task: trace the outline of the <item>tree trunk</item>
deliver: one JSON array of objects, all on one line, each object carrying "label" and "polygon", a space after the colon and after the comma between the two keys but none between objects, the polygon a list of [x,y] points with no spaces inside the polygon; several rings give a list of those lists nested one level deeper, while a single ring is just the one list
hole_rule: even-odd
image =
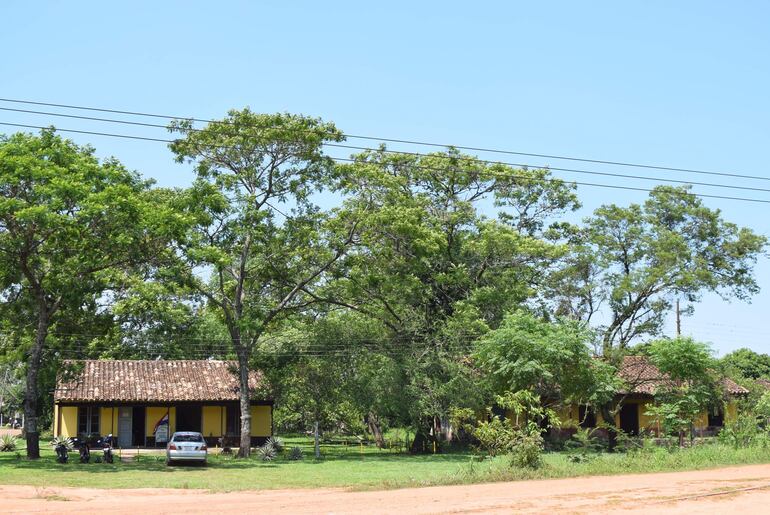
[{"label": "tree trunk", "polygon": [[316,459],[320,459],[321,455],[320,453],[319,428],[319,423],[317,419],[314,424],[314,447],[315,455]]},{"label": "tree trunk", "polygon": [[432,417],[426,420],[422,420],[416,430],[414,438],[410,449],[410,453],[417,454],[432,452],[432,445],[435,441],[435,435],[431,435]]},{"label": "tree trunk", "polygon": [[370,411],[367,417],[367,421],[369,429],[372,434],[376,444],[378,448],[384,448],[385,443],[379,421],[377,415]]},{"label": "tree trunk", "polygon": [[24,403],[25,427],[25,436],[27,447],[27,459],[40,459],[39,440],[39,430],[37,422],[38,400],[38,377],[44,344],[49,330],[49,318],[48,307],[44,298],[38,301],[38,322],[35,341],[31,350],[28,365]]},{"label": "tree trunk", "polygon": [[238,352],[239,377],[240,389],[241,431],[238,457],[247,457],[250,455],[251,443],[251,397],[249,389],[249,362],[247,350],[241,347]]},{"label": "tree trunk", "polygon": [[609,404],[605,404],[600,407],[601,414],[604,421],[607,426],[608,432],[608,452],[614,452],[617,445],[617,428],[615,425],[615,421],[614,417],[611,412]]}]

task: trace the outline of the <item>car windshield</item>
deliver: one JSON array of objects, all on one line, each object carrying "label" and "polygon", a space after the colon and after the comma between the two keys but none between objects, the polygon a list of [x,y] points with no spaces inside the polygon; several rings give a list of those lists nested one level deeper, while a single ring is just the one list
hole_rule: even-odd
[{"label": "car windshield", "polygon": [[204,440],[200,434],[176,434],[172,437],[174,442],[201,442]]}]

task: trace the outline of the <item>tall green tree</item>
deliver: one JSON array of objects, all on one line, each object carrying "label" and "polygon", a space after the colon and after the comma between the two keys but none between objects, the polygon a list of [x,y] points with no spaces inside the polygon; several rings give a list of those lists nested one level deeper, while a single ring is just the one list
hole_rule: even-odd
[{"label": "tall green tree", "polygon": [[[436,437],[438,422],[448,414],[451,406],[462,402],[483,405],[474,370],[467,365],[473,339],[498,325],[506,312],[512,311],[528,301],[564,249],[546,240],[543,235],[553,218],[578,205],[571,187],[551,177],[547,170],[521,170],[499,165],[485,164],[453,149],[425,156],[391,154],[384,148],[355,156],[355,163],[342,168],[348,206],[363,202],[375,206],[361,222],[361,251],[347,255],[345,275],[316,295],[346,300],[342,305],[378,320],[395,353],[394,360],[403,378],[403,400],[408,424],[416,430],[413,451],[431,448],[430,441]],[[492,208],[494,218],[483,215]]]},{"label": "tall green tree", "polygon": [[195,216],[196,224],[178,250],[181,260],[175,271],[177,279],[218,313],[227,330],[231,346],[237,360],[240,386],[241,427],[240,456],[249,455],[251,421],[248,376],[251,361],[262,337],[288,316],[300,312],[316,301],[312,294],[317,285],[326,283],[336,265],[355,243],[357,222],[354,214],[344,210],[321,211],[314,202],[313,194],[325,188],[333,187],[336,176],[334,162],[322,152],[324,143],[342,140],[343,136],[334,125],[315,118],[288,114],[264,115],[245,110],[230,111],[227,117],[198,130],[189,120],[172,123],[169,130],[182,136],[170,145],[178,161],[194,164],[197,177],[192,187],[181,195],[178,208]]},{"label": "tall green tree", "polygon": [[53,130],[45,130],[40,135],[18,134],[0,138],[0,296],[26,316],[17,318],[16,332],[31,336],[18,341],[29,342],[24,350],[26,370],[24,407],[28,458],[39,458],[39,371],[52,327],[73,319],[85,307],[95,310],[100,298],[121,287],[127,271],[136,271],[163,252],[166,241],[176,226],[175,215],[146,196],[151,185],[113,159],[98,161],[91,147],[81,147],[54,134]]},{"label": "tall green tree", "polygon": [[555,302],[557,313],[597,324],[601,331],[601,344],[605,355],[611,355],[613,350],[624,349],[635,340],[645,335],[658,335],[675,298],[682,298],[691,303],[697,302],[705,292],[714,292],[725,298],[746,299],[759,290],[753,272],[754,263],[766,248],[766,238],[725,220],[719,210],[710,209],[686,187],[659,186],[654,189],[644,203],[622,207],[612,204],[599,207],[572,236],[571,252],[565,261],[566,265],[554,278],[553,287],[548,294]]}]

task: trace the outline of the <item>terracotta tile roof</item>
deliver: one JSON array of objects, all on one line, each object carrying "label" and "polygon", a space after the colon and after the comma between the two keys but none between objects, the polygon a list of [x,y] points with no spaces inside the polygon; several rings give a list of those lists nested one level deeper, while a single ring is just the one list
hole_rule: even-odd
[{"label": "terracotta tile roof", "polygon": [[[671,380],[664,374],[645,356],[625,356],[618,371],[618,375],[626,383],[626,387],[617,393],[622,394],[631,394],[654,395],[657,389],[671,384]],[[733,395],[740,395],[749,393],[748,390],[739,385],[729,378],[723,378],[722,383],[727,393]]]},{"label": "terracotta tile roof", "polygon": [[625,388],[621,389],[618,393],[623,394],[639,394],[654,395],[657,388],[671,384],[670,382],[648,358],[644,356],[625,356],[618,370],[618,376],[625,382]]},{"label": "terracotta tile roof", "polygon": [[[60,378],[54,393],[54,400],[58,402],[163,402],[186,401],[237,401],[239,389],[234,362],[213,360],[88,360],[67,362],[65,366],[84,366],[73,378]],[[250,390],[255,391],[263,382],[261,373],[252,371],[250,375]]]},{"label": "terracotta tile roof", "polygon": [[730,378],[725,377],[722,381],[727,393],[734,395],[739,395],[748,394],[749,390],[738,384]]}]

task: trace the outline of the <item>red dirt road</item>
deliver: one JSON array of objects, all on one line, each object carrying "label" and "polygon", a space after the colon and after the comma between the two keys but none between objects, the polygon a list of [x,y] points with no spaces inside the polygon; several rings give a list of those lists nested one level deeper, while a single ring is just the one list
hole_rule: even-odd
[{"label": "red dirt road", "polygon": [[628,512],[692,514],[737,513],[745,514],[770,512],[770,464],[687,472],[566,479],[404,489],[387,491],[353,492],[337,489],[297,490],[270,490],[250,492],[210,493],[205,491],[161,489],[108,490],[52,487],[0,486],[0,513],[77,513],[107,512],[111,514],[164,513],[368,513],[426,514],[431,513],[597,513]]}]

